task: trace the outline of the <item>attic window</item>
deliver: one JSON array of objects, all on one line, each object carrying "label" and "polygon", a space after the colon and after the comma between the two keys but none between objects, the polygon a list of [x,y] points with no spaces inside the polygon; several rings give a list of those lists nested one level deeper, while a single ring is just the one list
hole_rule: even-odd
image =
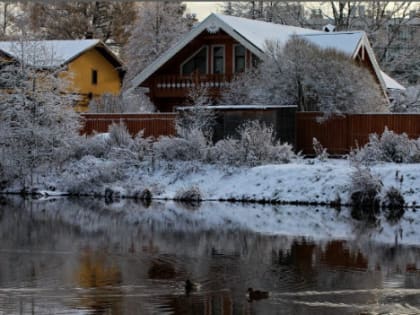
[{"label": "attic window", "polygon": [[92,70],[91,77],[91,81],[92,85],[97,85],[98,81],[98,74],[97,70]]},{"label": "attic window", "polygon": [[204,46],[201,48],[185,61],[181,66],[181,74],[186,75],[194,73],[192,72],[197,72],[201,74],[206,74],[207,72],[207,48],[208,47]]},{"label": "attic window", "polygon": [[216,74],[223,74],[224,72],[224,46],[214,46],[212,47],[213,55],[213,64],[212,62],[213,68],[213,73]]}]

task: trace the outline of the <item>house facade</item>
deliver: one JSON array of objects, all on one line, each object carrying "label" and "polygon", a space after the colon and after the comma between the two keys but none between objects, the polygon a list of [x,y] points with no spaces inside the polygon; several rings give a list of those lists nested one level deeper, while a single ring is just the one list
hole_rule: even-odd
[{"label": "house facade", "polygon": [[47,71],[58,71],[60,76],[66,79],[68,84],[64,93],[71,93],[77,95],[79,100],[77,104],[73,104],[76,111],[82,112],[87,111],[90,100],[107,93],[116,95],[120,93],[123,77],[122,62],[101,40],[90,39],[86,40],[53,40],[18,42],[0,42],[0,51],[3,61],[12,61],[21,62],[23,57],[25,62],[34,67]]},{"label": "house facade", "polygon": [[176,106],[186,105],[188,101],[188,95],[193,87],[202,86],[207,88],[211,97],[217,99],[221,92],[236,75],[255,65],[264,57],[267,41],[276,41],[279,45],[283,45],[293,36],[301,37],[323,48],[333,48],[345,53],[352,59],[367,67],[373,74],[385,95],[387,88],[387,82],[380,69],[366,35],[364,32],[337,32],[331,33],[291,26],[277,24],[218,14],[212,14],[196,26],[172,47],[146,68],[131,81],[131,89],[142,88],[148,95],[159,111],[164,112],[173,111]]}]

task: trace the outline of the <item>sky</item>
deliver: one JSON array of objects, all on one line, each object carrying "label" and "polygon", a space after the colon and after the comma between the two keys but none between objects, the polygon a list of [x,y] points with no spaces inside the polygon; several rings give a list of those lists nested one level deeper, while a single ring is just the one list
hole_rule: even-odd
[{"label": "sky", "polygon": [[202,20],[206,17],[211,13],[214,12],[218,12],[221,10],[223,2],[218,2],[196,1],[189,1],[184,3],[188,4],[187,5],[187,12],[190,13],[196,13],[197,15],[198,20]]}]

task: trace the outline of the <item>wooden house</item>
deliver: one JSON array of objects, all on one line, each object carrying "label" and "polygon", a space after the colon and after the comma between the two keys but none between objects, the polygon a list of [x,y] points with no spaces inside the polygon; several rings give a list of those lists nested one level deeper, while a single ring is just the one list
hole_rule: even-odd
[{"label": "wooden house", "polygon": [[22,62],[22,58],[29,65],[47,71],[58,71],[59,75],[67,79],[68,83],[65,93],[78,94],[80,101],[75,105],[75,109],[82,112],[87,110],[89,102],[92,98],[98,97],[106,93],[113,94],[119,94],[121,89],[123,74],[122,67],[123,63],[101,40],[91,39],[87,40],[51,40],[35,41],[13,42],[0,42],[0,54],[3,60]]},{"label": "wooden house", "polygon": [[385,94],[389,80],[387,81],[380,69],[365,33],[361,31],[343,32],[323,32],[297,27],[217,14],[213,13],[181,38],[178,42],[136,76],[131,83],[131,89],[140,87],[146,91],[158,110],[164,112],[173,111],[175,106],[185,105],[188,94],[191,88],[198,85],[203,85],[207,87],[211,96],[217,98],[221,89],[227,85],[235,75],[254,65],[264,56],[266,41],[276,41],[281,45],[287,42],[291,36],[300,36],[323,48],[333,48],[345,53],[351,58],[358,61],[370,69]]}]

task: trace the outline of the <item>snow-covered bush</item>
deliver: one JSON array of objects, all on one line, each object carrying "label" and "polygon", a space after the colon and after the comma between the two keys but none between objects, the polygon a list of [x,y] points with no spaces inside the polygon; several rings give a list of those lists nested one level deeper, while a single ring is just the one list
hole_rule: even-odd
[{"label": "snow-covered bush", "polygon": [[133,141],[130,148],[131,150],[135,155],[137,159],[141,161],[152,154],[153,144],[153,140],[151,137],[145,138],[144,135],[144,130],[140,130],[142,131],[138,132]]},{"label": "snow-covered bush", "polygon": [[90,193],[94,193],[98,191],[98,187],[123,179],[124,175],[123,165],[117,162],[103,161],[102,159],[98,159],[92,156],[87,155],[69,165],[63,176],[66,180],[66,188],[69,193],[75,195]]},{"label": "snow-covered bush", "polygon": [[179,189],[176,193],[174,197],[174,200],[183,201],[187,201],[198,202],[202,200],[202,195],[198,187],[189,187],[191,188],[187,188]]},{"label": "snow-covered bush", "polygon": [[240,147],[239,142],[240,141],[232,138],[229,138],[218,141],[211,149],[210,154],[210,160],[212,163],[224,165],[230,165],[239,166],[242,162],[239,157]]},{"label": "snow-covered bush", "polygon": [[208,148],[210,144],[208,140],[201,130],[197,129],[192,129],[189,134],[185,134],[185,138],[175,137],[160,137],[158,141],[153,144],[153,149],[156,156],[158,158],[170,161],[177,160],[185,161],[192,160],[204,160],[207,158],[207,154]]},{"label": "snow-covered bush", "polygon": [[350,200],[352,208],[351,214],[354,219],[361,220],[365,220],[370,221],[375,220],[376,216],[379,212],[380,206],[380,201],[379,194],[383,185],[379,177],[371,173],[370,169],[366,167],[357,166],[353,173],[351,174],[350,195]]},{"label": "snow-covered bush", "polygon": [[217,142],[211,149],[210,160],[216,163],[230,165],[244,165],[253,166],[268,163],[287,163],[296,156],[292,150],[292,146],[286,143],[282,144],[276,140],[273,128],[260,121],[248,121],[237,128],[238,139],[228,138]]},{"label": "snow-covered bush", "polygon": [[401,193],[398,189],[394,187],[390,187],[385,193],[383,200],[382,207],[386,217],[390,221],[398,221],[403,215],[405,210],[404,209],[405,202],[404,198]]},{"label": "snow-covered bush", "polygon": [[325,162],[328,158],[328,154],[327,149],[323,147],[321,143],[314,137],[312,142],[313,144],[313,149],[318,160]]},{"label": "snow-covered bush", "polygon": [[119,124],[113,123],[111,124],[108,129],[109,134],[108,143],[112,146],[122,147],[126,148],[132,145],[133,141],[132,137],[128,130],[126,126],[123,122],[117,123]]},{"label": "snow-covered bush", "polygon": [[409,139],[405,133],[401,134],[397,134],[385,128],[384,132],[379,136],[376,134],[369,135],[369,142],[364,147],[353,150],[350,155],[350,161],[359,162],[368,165],[380,161],[384,162],[407,163],[415,163],[420,161],[420,141]]},{"label": "snow-covered bush", "polygon": [[110,147],[108,140],[110,134],[106,133],[97,134],[95,132],[92,136],[81,137],[74,148],[73,157],[77,159],[81,159],[82,157],[90,155],[98,158],[102,158],[106,156],[109,151]]}]

